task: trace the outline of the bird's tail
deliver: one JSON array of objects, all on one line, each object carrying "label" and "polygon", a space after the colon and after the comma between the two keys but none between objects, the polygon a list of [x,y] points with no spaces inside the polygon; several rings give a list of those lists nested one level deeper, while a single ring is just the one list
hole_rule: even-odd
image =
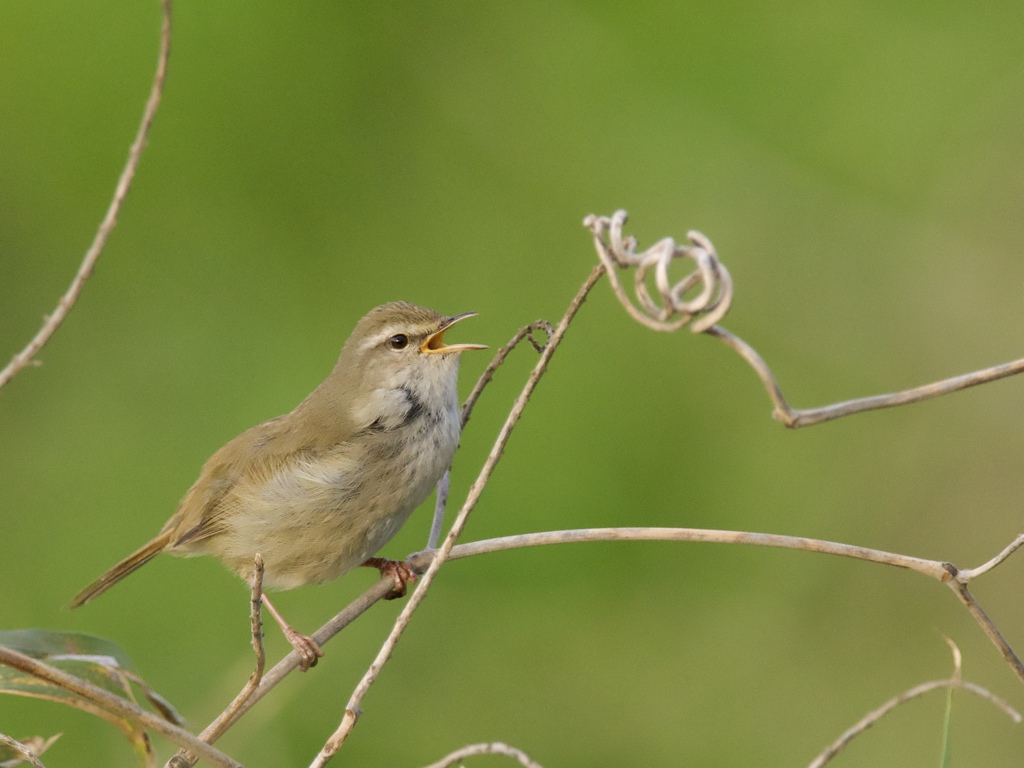
[{"label": "bird's tail", "polygon": [[171,535],[169,531],[165,531],[135,552],[130,555],[114,566],[78,593],[71,602],[70,608],[74,609],[83,605],[104,592],[118,582],[152,559],[167,547],[171,540]]}]

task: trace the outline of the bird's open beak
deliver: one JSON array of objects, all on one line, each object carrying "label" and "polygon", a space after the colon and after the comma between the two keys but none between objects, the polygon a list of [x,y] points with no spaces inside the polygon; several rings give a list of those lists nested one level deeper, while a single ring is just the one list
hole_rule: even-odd
[{"label": "bird's open beak", "polygon": [[471,350],[486,349],[486,345],[472,344],[464,344],[446,345],[443,341],[443,337],[446,331],[458,322],[466,318],[476,316],[476,312],[467,312],[452,317],[445,320],[440,329],[427,337],[421,346],[421,352],[431,354],[438,353],[442,354],[449,353],[458,353]]}]

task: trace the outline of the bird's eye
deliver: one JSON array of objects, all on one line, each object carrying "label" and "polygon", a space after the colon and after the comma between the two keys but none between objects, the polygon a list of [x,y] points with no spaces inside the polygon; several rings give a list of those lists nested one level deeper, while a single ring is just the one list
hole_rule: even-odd
[{"label": "bird's eye", "polygon": [[403,334],[398,334],[388,338],[388,344],[392,349],[399,350],[404,349],[408,344],[408,337]]}]

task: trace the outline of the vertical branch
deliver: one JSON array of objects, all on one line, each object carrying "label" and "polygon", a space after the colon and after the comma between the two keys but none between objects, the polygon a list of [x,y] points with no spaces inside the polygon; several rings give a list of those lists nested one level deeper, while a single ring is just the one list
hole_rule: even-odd
[{"label": "vertical branch", "polygon": [[605,272],[604,265],[598,265],[591,272],[573,299],[551,337],[512,408],[477,478],[472,485],[466,499],[440,549],[396,621],[392,631],[350,698],[341,722],[311,764],[311,768],[322,768],[340,748],[353,728],[359,715],[361,702],[392,654],[394,649],[416,610],[425,597],[440,568],[447,559],[456,541],[461,534],[495,467],[502,455],[510,436],[539,381],[546,371],[551,358],[564,337],[569,325],[595,284]]},{"label": "vertical branch", "polygon": [[[262,605],[264,562],[262,555],[258,552],[254,558],[254,569],[251,583],[250,610],[251,632],[251,641],[256,657],[256,665],[244,687],[226,709],[203,732],[199,737],[201,741],[211,744],[223,734],[246,707],[258,689],[263,678],[265,666],[265,653],[263,641],[261,609]],[[183,748],[167,762],[167,768],[187,768],[195,763],[196,757]]]},{"label": "vertical branch", "polygon": [[254,558],[254,568],[251,583],[250,610],[251,634],[251,643],[253,647],[256,659],[256,666],[249,679],[250,685],[254,688],[260,683],[265,667],[265,653],[263,641],[261,608],[263,592],[264,562],[263,556],[257,552]]},{"label": "vertical branch", "polygon": [[[538,320],[518,330],[511,340],[499,350],[479,378],[461,409],[461,428],[465,428],[474,407],[484,389],[491,381],[498,367],[502,364],[509,354],[523,339],[528,338],[538,352],[543,352],[544,346],[538,342],[534,333],[543,330],[549,340],[554,332],[551,324],[545,320]],[[437,548],[443,526],[443,519],[448,499],[450,486],[450,467],[437,484],[435,510],[427,546],[428,551]]]},{"label": "vertical branch", "polygon": [[129,151],[129,156],[120,176],[111,202],[94,238],[82,261],[78,270],[68,289],[59,301],[54,312],[47,317],[39,331],[25,347],[13,357],[9,364],[0,373],[0,389],[22,369],[34,363],[35,356],[58,329],[76,302],[104,247],[110,234],[115,227],[118,214],[132,182],[147,140],[148,134],[160,102],[166,77],[170,52],[172,0],[162,0],[163,14],[157,68],[139,128]]},{"label": "vertical branch", "polygon": [[435,510],[430,532],[428,537],[427,550],[432,550],[436,548],[440,539],[440,535],[443,527],[443,520],[449,495],[450,485],[450,468],[448,468],[437,483],[436,489]]}]

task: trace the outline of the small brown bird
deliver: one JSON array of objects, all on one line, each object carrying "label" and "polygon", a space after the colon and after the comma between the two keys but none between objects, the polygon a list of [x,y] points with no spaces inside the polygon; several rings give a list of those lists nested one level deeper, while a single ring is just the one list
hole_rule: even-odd
[{"label": "small brown bird", "polygon": [[[451,464],[461,430],[457,385],[459,352],[486,347],[474,344],[445,345],[442,338],[451,326],[474,313],[446,316],[413,304],[398,302],[379,306],[362,318],[346,341],[332,373],[293,411],[248,429],[214,453],[158,535],[77,594],[70,605],[75,609],[97,596],[162,552],[180,556],[214,555],[245,580],[251,576],[257,552],[265,562],[264,586],[282,590],[336,579],[360,564],[377,567],[404,582],[412,575],[402,564],[373,557],[397,532]],[[304,670],[324,654],[318,645],[289,626],[264,595],[264,601],[301,657]]]}]

